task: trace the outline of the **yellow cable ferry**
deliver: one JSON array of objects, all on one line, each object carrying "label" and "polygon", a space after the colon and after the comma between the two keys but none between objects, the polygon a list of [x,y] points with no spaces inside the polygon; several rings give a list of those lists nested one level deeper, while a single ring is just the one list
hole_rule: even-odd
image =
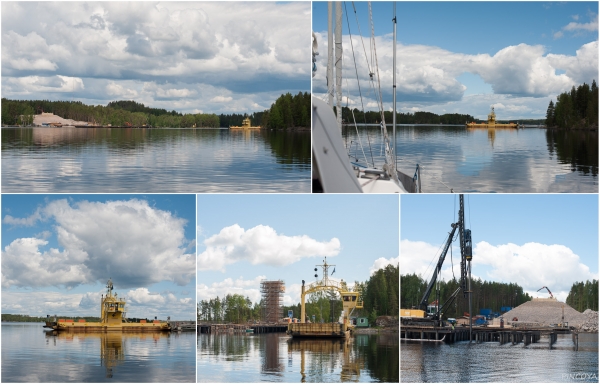
[{"label": "yellow cable ferry", "polygon": [[128,322],[125,316],[125,300],[118,297],[117,293],[113,293],[113,282],[109,279],[106,286],[107,290],[106,296],[102,295],[101,302],[101,322],[91,322],[81,319],[77,322],[69,319],[54,319],[54,321],[47,321],[43,328],[49,328],[56,331],[71,331],[94,332],[162,332],[172,330],[169,321],[165,321],[153,320],[151,323],[141,319],[139,323]]},{"label": "yellow cable ferry", "polygon": [[509,122],[508,124],[496,123],[496,116],[494,111],[494,107],[492,105],[490,114],[488,114],[488,119],[487,123],[477,123],[473,122],[469,123],[465,123],[467,128],[518,128],[519,126],[518,124]]},{"label": "yellow cable ferry", "polygon": [[231,126],[228,128],[233,129],[259,129],[263,127],[259,126],[253,126],[252,127],[250,118],[246,117],[248,118],[243,119],[242,126]]}]

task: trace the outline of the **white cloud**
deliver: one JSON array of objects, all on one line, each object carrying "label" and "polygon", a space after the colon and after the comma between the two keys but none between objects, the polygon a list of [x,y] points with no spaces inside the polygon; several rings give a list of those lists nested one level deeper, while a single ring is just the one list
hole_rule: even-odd
[{"label": "white cloud", "polygon": [[[422,241],[401,240],[400,249],[400,270],[402,274],[410,274],[414,273],[429,281],[432,275],[439,258],[442,248],[440,245],[435,246]],[[451,265],[450,250],[446,257],[444,265],[441,272],[441,278],[447,281],[451,280],[453,277]],[[454,260],[455,273],[458,273],[458,279],[460,279],[460,256]],[[453,249],[454,254],[456,254],[457,249]]]},{"label": "white cloud", "polygon": [[384,268],[388,265],[391,264],[395,266],[399,264],[400,259],[400,255],[399,257],[387,259],[382,257],[375,260],[373,264],[370,268],[370,275],[372,275],[378,270]]},{"label": "white cloud", "polygon": [[[589,32],[598,31],[598,14],[592,15],[591,22],[585,23],[571,22],[562,29],[568,31],[587,31]],[[578,17],[574,17],[575,21],[579,19]]]},{"label": "white cloud", "polygon": [[215,96],[209,101],[222,103],[225,102],[229,102],[234,98],[230,97],[220,96]]},{"label": "white cloud", "polygon": [[[583,45],[574,55],[559,55],[548,53],[546,47],[539,45],[520,44],[507,46],[494,54],[465,54],[446,50],[438,47],[414,44],[410,45],[397,44],[397,55],[405,59],[398,61],[397,82],[398,103],[416,106],[415,110],[429,110],[430,105],[443,105],[462,102],[466,88],[458,79],[464,72],[477,75],[493,88],[494,97],[506,97],[510,99],[529,98],[533,99],[544,98],[547,107],[549,97],[553,98],[559,93],[570,90],[572,86],[585,82],[590,83],[598,75],[598,40]],[[343,66],[343,74],[352,74],[348,80],[348,84],[344,81],[343,102],[351,108],[361,108],[357,85],[354,79],[354,62],[351,49],[344,49]],[[326,90],[327,40],[324,33],[315,33],[319,43],[319,51],[322,55],[317,56],[317,71],[313,81],[313,90],[316,96],[322,99],[326,98]],[[382,84],[392,84],[392,43],[389,35],[375,37]],[[358,54],[357,62],[362,88],[368,87],[369,81],[368,76],[369,70],[363,54]],[[382,88],[384,100],[388,100],[385,108],[391,104],[391,87]],[[375,100],[363,93],[364,104],[368,106],[376,106]],[[343,36],[344,47],[350,47],[350,36]],[[362,46],[358,37],[353,37],[354,47]],[[528,110],[520,112],[517,117],[529,117]],[[467,105],[467,110],[463,109],[460,113],[472,113]]]},{"label": "white cloud", "polygon": [[261,297],[260,288],[260,282],[267,277],[262,275],[250,280],[244,280],[242,276],[236,279],[227,278],[222,281],[213,283],[209,286],[201,283],[197,285],[197,300],[209,300],[218,297],[222,298],[229,294],[238,294],[248,298],[254,303],[259,302]]},{"label": "white cloud", "polygon": [[[64,285],[68,287],[105,280],[111,276],[116,286],[127,287],[144,286],[166,280],[185,286],[195,275],[195,259],[193,254],[184,253],[188,243],[184,235],[185,220],[174,216],[169,212],[153,208],[145,201],[134,199],[123,201],[94,202],[82,201],[72,204],[63,199],[50,202],[40,210],[43,220],[55,220],[54,232],[62,249],[45,249],[48,244],[46,240],[31,238],[20,238],[15,240],[2,251],[2,286],[36,287]],[[10,218],[11,223],[18,224],[18,219]],[[23,219],[22,224],[27,224],[29,219]]]},{"label": "white cloud", "polygon": [[490,266],[491,270],[487,274],[489,279],[507,282],[518,282],[525,290],[534,291],[543,286],[547,286],[554,291],[569,291],[574,281],[598,279],[598,275],[591,273],[589,267],[582,263],[578,255],[564,245],[549,245],[532,242],[520,245],[510,243],[494,246],[484,241],[476,244],[473,250],[473,257],[478,264]]},{"label": "white cloud", "polygon": [[[473,278],[481,278],[481,280],[517,283],[527,292],[534,297],[548,297],[547,291],[536,292],[539,288],[546,286],[550,288],[555,296],[564,301],[574,281],[581,281],[598,279],[598,275],[590,272],[589,267],[582,263],[578,255],[566,246],[560,245],[549,245],[537,243],[492,245],[483,241],[476,244],[473,249],[473,269],[485,272],[480,275],[473,274]],[[415,273],[428,281],[438,260],[441,248],[421,241],[401,240],[401,263],[400,267],[403,274]],[[453,278],[450,266],[450,257],[448,253],[441,274],[442,278],[447,281]],[[454,259],[455,276],[460,279],[460,256]],[[455,255],[461,255],[459,249],[453,249]]]},{"label": "white cloud", "polygon": [[[25,314],[32,316],[43,316],[56,314],[60,316],[99,316],[101,296],[106,293],[105,289],[82,293],[58,292],[17,292],[2,290],[2,313]],[[194,319],[195,307],[193,298],[177,298],[170,292],[152,292],[145,288],[125,292],[117,290],[119,297],[125,298],[126,304],[127,317],[147,317],[152,318],[156,316],[164,320],[169,315],[173,319]]]},{"label": "white cloud", "polygon": [[264,264],[274,266],[286,266],[307,257],[328,256],[335,256],[342,250],[338,238],[333,238],[327,242],[320,242],[305,235],[297,236],[288,236],[277,233],[272,227],[261,225],[245,230],[236,224],[223,228],[219,233],[208,238],[203,242],[207,249],[198,256],[199,270],[217,270],[224,271],[227,265],[240,261],[247,261],[253,264]]},{"label": "white cloud", "polygon": [[[282,93],[297,90],[309,91],[310,85],[310,69],[305,64],[308,56],[304,31],[310,30],[310,3],[234,2],[188,2],[138,3],[116,2],[24,3],[14,2],[3,5],[2,20],[2,97],[17,98],[34,94],[37,98],[62,99],[54,88],[38,88],[29,91],[18,85],[25,76],[48,77],[49,73],[83,79],[87,90],[73,96],[91,104],[104,104],[116,98],[133,98],[150,106],[172,110],[174,100],[183,102],[180,111],[189,112],[201,105],[207,105],[215,94],[225,94],[232,98],[232,103],[216,102],[210,112],[229,111],[252,111],[250,101],[257,101],[261,108],[267,107]],[[143,94],[141,89],[146,82],[158,87],[156,93]],[[202,92],[210,86],[218,89],[218,93]],[[242,104],[233,102],[243,98],[251,100]],[[52,22],[47,22],[47,15],[53,15]]]},{"label": "white cloud", "polygon": [[109,95],[117,97],[128,98],[133,98],[137,97],[138,93],[134,90],[130,89],[127,89],[121,85],[114,82],[110,82],[106,87],[106,93]]}]

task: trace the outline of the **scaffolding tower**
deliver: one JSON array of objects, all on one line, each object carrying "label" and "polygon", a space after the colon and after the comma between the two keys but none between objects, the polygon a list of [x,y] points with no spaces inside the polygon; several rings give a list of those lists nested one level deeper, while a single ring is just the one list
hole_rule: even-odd
[{"label": "scaffolding tower", "polygon": [[285,291],[285,286],[283,280],[271,281],[261,280],[262,305],[261,309],[262,315],[262,321],[269,323],[277,323],[283,317],[282,312],[283,295]]}]

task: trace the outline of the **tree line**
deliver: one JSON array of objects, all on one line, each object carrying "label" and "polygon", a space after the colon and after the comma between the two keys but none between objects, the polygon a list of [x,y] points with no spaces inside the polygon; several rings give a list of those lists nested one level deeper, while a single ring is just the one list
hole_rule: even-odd
[{"label": "tree line", "polygon": [[213,299],[205,300],[201,300],[197,305],[197,310],[198,320],[213,322],[238,323],[245,323],[249,321],[256,321],[260,320],[260,302],[253,305],[249,297],[237,294],[229,294],[222,298],[217,297]]},{"label": "tree line", "polygon": [[[40,317],[18,314],[1,314],[1,322],[46,322],[48,319],[45,317]],[[89,322],[99,322],[101,318],[97,317],[81,317],[59,316],[57,315],[56,319],[73,319],[76,323],[79,319],[83,319]],[[50,321],[54,321],[54,315],[51,314]]]},{"label": "tree line", "polygon": [[[533,298],[524,292],[522,287],[515,283],[503,283],[483,281],[480,279],[473,279],[471,282],[473,315],[479,314],[481,309],[492,309],[493,312],[500,312],[501,307],[516,307]],[[400,301],[401,307],[405,309],[418,308],[419,303],[428,285],[428,281],[415,274],[409,274],[400,276],[401,282],[401,291],[402,293]],[[468,299],[463,296],[462,292],[459,292],[453,304],[448,307],[444,315],[446,317],[459,317],[464,315],[469,312],[468,303]],[[437,284],[440,287],[439,302],[441,306],[459,286],[461,284],[455,279],[447,281],[443,280],[438,280]],[[428,300],[428,305],[436,299],[435,286]]]},{"label": "tree line", "polygon": [[[396,117],[397,124],[463,124],[474,120],[473,116],[466,114],[447,114],[439,115],[429,112],[418,112],[412,113],[405,113],[397,112]],[[354,120],[358,124],[378,124],[382,121],[380,112],[374,111],[363,112],[355,108],[352,110],[347,107],[342,107],[342,121],[353,124]],[[393,111],[384,111],[384,117],[387,124],[391,124],[393,120]]]},{"label": "tree line", "polygon": [[551,100],[548,107],[546,115],[546,127],[553,128],[570,129],[575,128],[598,129],[598,88],[594,79],[591,86],[585,83],[577,87],[573,86],[570,92],[564,92],[557,96],[556,104]]},{"label": "tree line", "polygon": [[130,100],[112,101],[106,106],[99,105],[95,106],[86,105],[79,101],[18,100],[1,99],[1,124],[6,125],[32,125],[34,116],[43,112],[52,113],[63,118],[87,122],[92,125],[108,126],[125,126],[129,124],[135,126],[168,127],[172,128],[207,127],[218,127],[241,126],[243,118],[250,117],[254,125],[259,124],[264,127],[275,129],[281,129],[299,127],[310,127],[310,93],[300,92],[294,96],[289,93],[280,96],[272,105],[270,109],[250,114],[222,114],[218,115],[209,113],[183,114],[174,110],[169,112],[165,109],[152,108]]},{"label": "tree line", "polygon": [[[376,318],[383,315],[392,316],[398,316],[399,310],[399,266],[390,265],[378,270],[365,282],[356,282],[356,287],[361,293],[364,308],[353,312],[352,316],[361,316],[368,317],[372,325]],[[229,294],[224,297],[199,301],[197,307],[198,319],[202,321],[242,323],[250,321],[257,321],[261,319],[261,301],[254,303],[247,297],[237,294]],[[305,311],[310,321],[321,322],[337,322],[342,310],[342,301],[337,292],[320,291],[306,296]],[[292,309],[294,318],[300,318],[301,304],[282,306],[281,318],[287,317],[288,311]]]},{"label": "tree line", "polygon": [[594,279],[590,282],[588,279],[585,283],[582,281],[573,283],[566,300],[566,303],[581,313],[587,309],[598,311],[599,296],[598,281]]}]

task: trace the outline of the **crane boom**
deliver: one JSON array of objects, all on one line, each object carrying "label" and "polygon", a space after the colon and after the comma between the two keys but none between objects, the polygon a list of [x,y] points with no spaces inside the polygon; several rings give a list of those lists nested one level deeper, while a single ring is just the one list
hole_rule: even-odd
[{"label": "crane boom", "polygon": [[554,298],[552,293],[549,289],[548,287],[544,286],[536,291],[538,291],[538,292],[543,289],[545,288],[548,292],[550,294],[550,298]]},{"label": "crane boom", "polygon": [[[448,236],[444,247],[440,255],[432,276],[419,304],[419,308],[427,315],[423,318],[417,317],[406,317],[402,320],[402,324],[407,325],[439,325],[443,324],[442,317],[444,311],[455,299],[461,289],[466,299],[471,294],[470,285],[470,263],[472,259],[472,246],[471,231],[465,228],[464,211],[464,195],[460,194],[459,199],[460,202],[458,222],[451,224],[452,229]],[[461,261],[461,281],[459,286],[441,306],[437,302],[437,310],[433,313],[428,313],[427,309],[429,298],[434,287],[457,230],[458,230],[460,239]],[[469,313],[471,313],[471,305],[469,305]]]},{"label": "crane boom", "polygon": [[438,276],[440,272],[446,256],[452,242],[455,233],[458,226],[456,223],[453,223],[451,232],[450,232],[444,248],[441,253],[431,279],[425,292],[419,304],[419,308],[426,311],[428,303],[429,298]]}]

